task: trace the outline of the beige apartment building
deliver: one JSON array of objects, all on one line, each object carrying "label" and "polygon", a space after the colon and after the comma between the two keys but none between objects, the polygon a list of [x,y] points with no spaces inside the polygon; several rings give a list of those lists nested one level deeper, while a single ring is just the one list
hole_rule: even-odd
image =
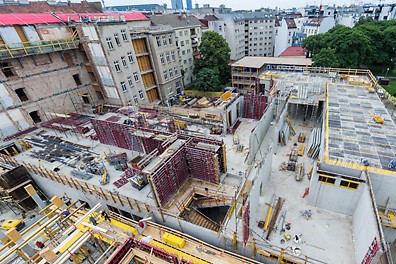
[{"label": "beige apartment building", "polygon": [[198,47],[200,43],[202,35],[201,27],[201,23],[196,17],[189,15],[181,13],[182,14],[170,14],[154,15],[149,18],[154,26],[165,25],[172,27],[175,32],[178,59],[180,63],[181,71],[184,77],[183,78],[184,85],[187,86],[193,82],[194,78],[193,69],[194,71],[194,57],[198,55]]}]

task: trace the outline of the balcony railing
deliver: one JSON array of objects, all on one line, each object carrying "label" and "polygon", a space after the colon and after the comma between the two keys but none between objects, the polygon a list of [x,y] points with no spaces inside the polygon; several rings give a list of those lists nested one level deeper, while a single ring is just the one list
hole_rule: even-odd
[{"label": "balcony railing", "polygon": [[2,60],[40,54],[50,53],[55,51],[59,51],[73,49],[78,48],[80,42],[78,38],[69,38],[65,39],[45,40],[23,42],[7,44],[0,44],[0,60]]}]

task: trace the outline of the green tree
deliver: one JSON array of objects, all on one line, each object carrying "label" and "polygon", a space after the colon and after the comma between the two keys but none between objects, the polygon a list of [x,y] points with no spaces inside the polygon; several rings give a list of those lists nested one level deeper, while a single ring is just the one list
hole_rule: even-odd
[{"label": "green tree", "polygon": [[313,56],[314,66],[330,67],[334,67],[335,68],[340,66],[336,53],[335,49],[327,48],[323,48],[325,49],[322,49]]},{"label": "green tree", "polygon": [[212,31],[207,31],[202,34],[201,43],[199,47],[200,57],[195,60],[195,65],[194,72],[197,76],[201,70],[209,68],[215,70],[211,72],[217,72],[220,83],[224,85],[229,82],[230,78],[230,68],[229,64],[230,56],[230,49],[225,39],[221,35],[216,32]]},{"label": "green tree", "polygon": [[222,89],[221,83],[219,77],[219,73],[217,69],[215,68],[211,68],[207,67],[209,68],[204,68],[200,70],[196,76],[196,86],[198,90],[203,91],[221,91]]}]

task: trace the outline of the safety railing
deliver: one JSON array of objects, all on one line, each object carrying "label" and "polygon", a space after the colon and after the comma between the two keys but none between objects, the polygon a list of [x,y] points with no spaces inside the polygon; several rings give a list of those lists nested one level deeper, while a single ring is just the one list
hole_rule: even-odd
[{"label": "safety railing", "polygon": [[47,53],[78,48],[79,43],[79,39],[72,36],[71,38],[60,39],[48,40],[43,40],[24,42],[15,43],[7,44],[0,44],[0,60],[10,59],[32,55],[44,54]]}]

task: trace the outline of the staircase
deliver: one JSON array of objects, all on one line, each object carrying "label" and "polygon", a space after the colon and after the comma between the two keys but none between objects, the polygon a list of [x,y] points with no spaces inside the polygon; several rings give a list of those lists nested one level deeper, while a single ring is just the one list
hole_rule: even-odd
[{"label": "staircase", "polygon": [[208,218],[198,211],[195,208],[191,207],[188,216],[189,223],[190,222],[196,225],[201,226],[214,231],[218,232],[220,228],[220,225]]},{"label": "staircase", "polygon": [[200,199],[196,201],[195,201],[194,205],[198,208],[209,208],[223,206],[231,206],[233,202],[233,200],[231,199],[224,199],[215,197],[210,199],[204,198],[206,199]]}]

